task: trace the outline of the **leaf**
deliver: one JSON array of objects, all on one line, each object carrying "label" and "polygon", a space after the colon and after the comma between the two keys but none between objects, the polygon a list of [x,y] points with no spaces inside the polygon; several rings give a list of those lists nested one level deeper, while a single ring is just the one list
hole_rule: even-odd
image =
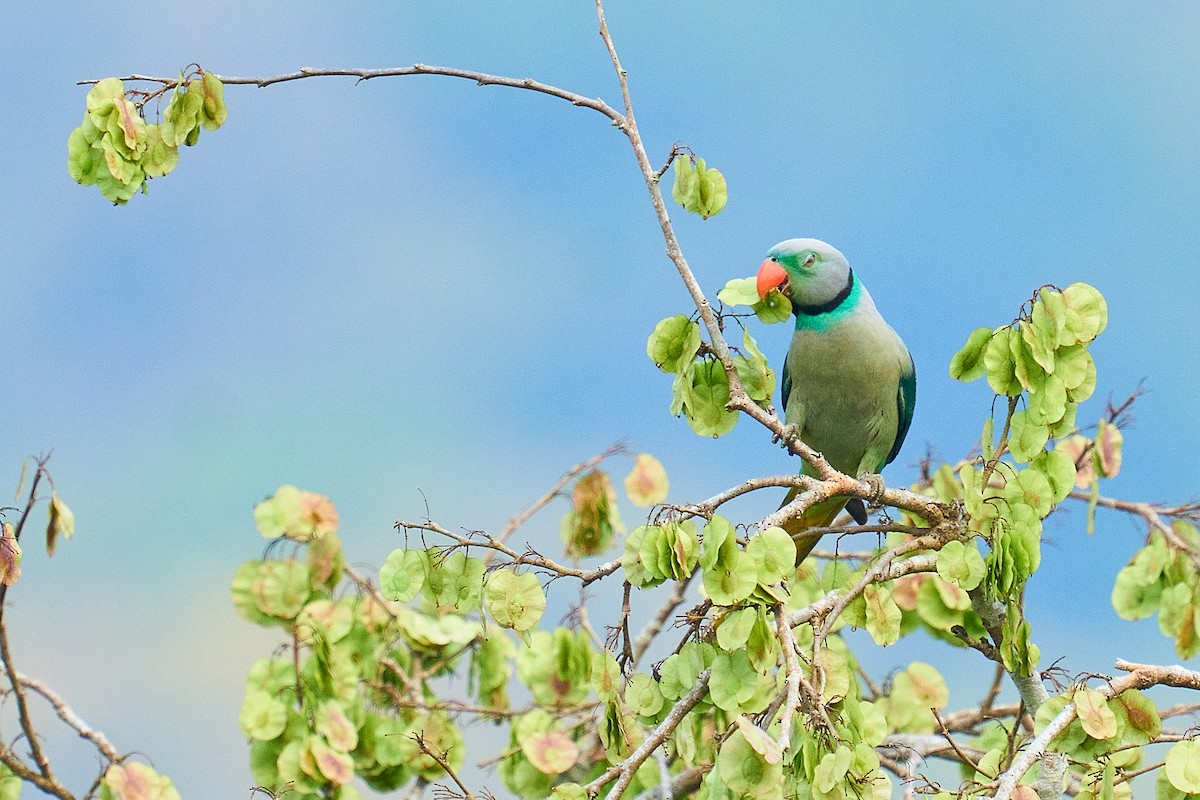
[{"label": "leaf", "polygon": [[661,535],[660,529],[655,526],[639,526],[632,531],[626,539],[624,551],[621,560],[626,579],[631,585],[639,587],[650,587],[660,584],[665,580],[665,576],[647,570],[641,559],[641,547],[647,535]]},{"label": "leaf", "polygon": [[768,365],[766,359],[757,346],[756,342],[747,329],[744,333],[743,351],[746,355],[735,357],[733,360],[741,381],[749,396],[760,405],[769,403],[775,391],[776,379],[775,373]]},{"label": "leaf", "polygon": [[626,493],[632,503],[640,507],[649,507],[661,503],[666,499],[669,489],[669,481],[664,467],[658,459],[646,452],[636,456],[633,468],[624,480]]},{"label": "leaf", "polygon": [[1162,731],[1161,718],[1153,701],[1139,690],[1129,689],[1109,701],[1109,706],[1124,721],[1122,737],[1123,741],[1135,745],[1144,745],[1156,740]]},{"label": "leaf", "polygon": [[718,647],[727,652],[732,652],[745,647],[753,628],[757,615],[755,608],[743,608],[729,612],[722,618],[716,631],[716,639]]},{"label": "leaf", "polygon": [[616,533],[624,530],[619,516],[616,493],[606,472],[594,469],[577,479],[573,491],[573,509],[565,514],[561,526],[561,533],[567,556],[575,558],[596,555],[605,551],[611,546]]},{"label": "leaf", "polygon": [[737,727],[753,750],[761,756],[767,764],[772,765],[778,764],[782,761],[783,753],[777,742],[764,731],[740,713],[735,719]]},{"label": "leaf", "polygon": [[1014,459],[1019,462],[1028,462],[1041,452],[1049,438],[1049,432],[1046,426],[1037,422],[1028,409],[1016,411],[1011,418],[1008,443],[1009,449]]},{"label": "leaf", "polygon": [[791,317],[792,307],[790,299],[777,289],[772,289],[765,298],[753,304],[752,307],[758,319],[765,324],[775,324],[787,321]]},{"label": "leaf", "polygon": [[1065,307],[1075,314],[1077,321],[1074,333],[1076,342],[1085,344],[1093,340],[1106,327],[1108,319],[1107,304],[1102,294],[1094,287],[1085,283],[1075,283],[1063,290],[1062,297]]},{"label": "leaf", "polygon": [[1073,488],[1077,476],[1073,460],[1069,455],[1056,447],[1055,450],[1041,452],[1031,461],[1028,468],[1036,470],[1045,477],[1051,488],[1054,504],[1060,503],[1069,495]]},{"label": "leaf", "polygon": [[1123,436],[1118,427],[1101,419],[1094,445],[1095,463],[1100,474],[1106,478],[1116,477],[1121,468]]},{"label": "leaf", "polygon": [[820,791],[827,794],[832,792],[835,786],[845,778],[853,758],[853,751],[843,745],[839,745],[834,751],[823,756],[817,766],[814,777],[814,786]]},{"label": "leaf", "polygon": [[884,646],[895,643],[899,639],[901,630],[901,613],[890,592],[886,587],[878,584],[869,584],[864,590],[863,595],[866,611],[866,622],[865,626],[875,643]]},{"label": "leaf", "polygon": [[161,125],[151,124],[146,127],[145,142],[145,149],[139,163],[148,178],[155,178],[164,176],[171,171],[178,165],[179,155],[177,147],[164,141]]},{"label": "leaf", "polygon": [[1086,687],[1079,687],[1074,694],[1074,703],[1081,723],[1085,732],[1094,739],[1105,740],[1116,736],[1118,729],[1116,717],[1113,712],[1108,706],[1105,698],[1099,691]]},{"label": "leaf", "polygon": [[762,796],[770,789],[780,787],[782,779],[782,764],[771,764],[753,748],[739,728],[722,742],[715,772],[719,771],[720,779],[733,793],[733,797]]},{"label": "leaf", "polygon": [[952,357],[949,368],[950,378],[965,382],[974,381],[985,374],[986,368],[983,360],[984,354],[993,336],[992,328],[980,327],[971,333],[965,346]]},{"label": "leaf", "polygon": [[1200,740],[1186,740],[1177,743],[1171,747],[1166,756],[1165,771],[1171,784],[1180,791],[1192,794],[1200,793]]},{"label": "leaf", "polygon": [[728,191],[726,181],[722,173],[718,169],[707,168],[704,159],[698,159],[696,169],[699,179],[696,196],[699,200],[695,210],[703,219],[707,219],[720,213],[726,205],[728,198]]},{"label": "leaf", "polygon": [[287,719],[287,707],[271,693],[259,690],[248,693],[243,702],[239,716],[239,726],[244,733],[252,739],[267,741],[274,739],[284,732]]},{"label": "leaf", "polygon": [[712,359],[706,359],[697,365],[692,380],[689,396],[684,405],[684,411],[690,426],[698,435],[718,437],[730,432],[738,422],[738,413],[727,408],[730,398],[730,389],[727,377],[720,363]]},{"label": "leaf", "polygon": [[60,498],[56,491],[52,491],[49,512],[49,518],[46,535],[46,546],[48,555],[53,556],[56,548],[57,540],[60,535],[65,539],[70,539],[75,532],[75,519],[73,513]]},{"label": "leaf", "polygon": [[753,668],[745,651],[736,651],[731,653],[718,653],[712,661],[709,688],[710,695],[714,704],[723,710],[735,712],[754,695],[757,686],[758,672]]},{"label": "leaf", "polygon": [[969,544],[959,541],[950,541],[945,544],[937,554],[937,572],[944,579],[959,586],[963,590],[969,591],[977,587],[986,573],[986,564],[973,541]]},{"label": "leaf", "polygon": [[634,713],[643,717],[654,717],[663,709],[665,702],[658,684],[651,676],[643,673],[635,673],[630,678],[625,688],[625,700],[627,704]]},{"label": "leaf", "polygon": [[180,795],[169,778],[159,774],[149,765],[138,762],[127,762],[123,764],[113,764],[105,771],[101,788],[101,795],[108,793],[106,800],[181,800]]},{"label": "leaf", "polygon": [[379,575],[381,591],[386,599],[404,603],[411,601],[420,592],[425,580],[426,562],[419,551],[396,549],[388,557],[380,569]]},{"label": "leaf", "polygon": [[21,572],[22,550],[15,534],[14,525],[5,521],[0,527],[0,585],[11,586],[20,578]]},{"label": "leaf", "polygon": [[657,325],[647,341],[647,353],[651,360],[662,370],[669,373],[680,373],[693,362],[701,344],[700,328],[698,323],[681,314],[661,320]]},{"label": "leaf", "polygon": [[686,208],[694,202],[693,197],[698,194],[699,178],[697,170],[689,158],[681,156],[676,158],[674,164],[675,178],[672,192],[672,196],[676,203]]},{"label": "leaf", "polygon": [[721,563],[703,571],[703,587],[709,598],[716,606],[733,606],[747,599],[756,587],[756,570],[745,567],[745,562],[753,563],[752,559],[743,553],[735,551],[731,557],[722,559]]},{"label": "leaf", "polygon": [[202,125],[207,130],[216,130],[227,120],[227,110],[223,96],[224,85],[213,73],[205,71],[199,81],[193,80],[190,84],[190,91],[198,93],[202,98]]},{"label": "leaf", "polygon": [[763,530],[750,539],[745,552],[753,561],[756,567],[756,581],[763,586],[768,586],[784,580],[794,574],[796,559],[796,548],[794,540],[783,528],[771,527]]},{"label": "leaf", "polygon": [[984,352],[984,361],[989,385],[996,394],[1015,397],[1021,394],[1024,388],[1017,376],[1010,341],[1014,337],[1021,335],[1012,328],[1001,328],[995,331]]},{"label": "leaf", "polygon": [[731,279],[726,284],[717,294],[717,298],[723,303],[730,306],[752,306],[760,302],[757,290],[757,280],[755,276]]},{"label": "leaf", "polygon": [[522,744],[522,751],[532,764],[541,772],[552,775],[564,773],[576,764],[580,756],[578,747],[565,732],[559,729],[554,729],[546,732],[531,735]]},{"label": "leaf", "polygon": [[484,592],[484,601],[487,611],[500,626],[521,632],[533,628],[541,618],[546,606],[546,598],[536,575],[530,572],[518,574],[508,568],[494,571],[488,578]]}]

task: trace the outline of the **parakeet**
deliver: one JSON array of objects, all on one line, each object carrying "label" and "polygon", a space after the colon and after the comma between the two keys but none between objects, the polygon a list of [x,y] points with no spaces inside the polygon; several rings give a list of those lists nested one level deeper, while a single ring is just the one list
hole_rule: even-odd
[{"label": "parakeet", "polygon": [[[796,327],[782,370],[782,399],[785,423],[796,426],[804,443],[823,454],[835,469],[852,476],[876,474],[895,458],[911,425],[916,395],[915,367],[907,347],[878,311],[868,291],[854,273],[842,252],[818,239],[795,238],[772,247],[757,274],[757,292],[762,299],[775,287],[791,300]],[[797,539],[797,564],[812,550],[818,538],[799,535],[809,528],[829,525],[847,502],[843,497],[817,504],[784,527]],[[864,506],[856,499],[848,509],[861,524],[866,521]],[[798,492],[794,488],[783,502],[790,502]],[[802,473],[816,475],[806,463]]]}]

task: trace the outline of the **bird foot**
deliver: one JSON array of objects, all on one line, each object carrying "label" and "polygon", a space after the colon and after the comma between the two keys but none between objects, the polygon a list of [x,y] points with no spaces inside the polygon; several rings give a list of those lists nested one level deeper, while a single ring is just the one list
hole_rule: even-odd
[{"label": "bird foot", "polygon": [[868,500],[873,505],[881,505],[886,486],[881,475],[873,473],[865,473],[858,476],[858,480],[868,484],[871,489],[871,494]]},{"label": "bird foot", "polygon": [[799,438],[799,428],[795,425],[786,425],[783,430],[782,434],[774,434],[772,437],[772,443],[778,443],[786,449],[787,445],[785,440],[788,438]]}]

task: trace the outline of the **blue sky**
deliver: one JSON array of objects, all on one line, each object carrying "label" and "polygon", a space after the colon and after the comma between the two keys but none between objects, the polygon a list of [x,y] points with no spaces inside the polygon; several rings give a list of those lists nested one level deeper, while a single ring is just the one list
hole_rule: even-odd
[{"label": "blue sky", "polygon": [[[22,456],[53,449],[52,475],[78,519],[78,535],[48,561],[30,534],[23,581],[8,595],[18,667],[57,686],[122,749],[146,750],[188,797],[237,796],[250,782],[236,716],[245,669],[277,641],[238,622],[227,599],[228,577],[263,548],[250,519],[252,504],[286,481],[331,495],[354,561],[377,564],[398,542],[391,523],[430,512],[445,525],[493,529],[543,491],[564,469],[621,439],[664,460],[678,501],[702,499],[745,478],[794,468],[748,421],[722,441],[703,440],[667,414],[669,382],[644,356],[645,337],[659,318],[687,310],[687,296],[668,262],[627,142],[598,115],[542,96],[439,78],[301,81],[265,89],[229,88],[230,121],[184,154],[178,170],[120,209],[67,177],[65,139],[84,111],[78,79],[136,72],[170,74],[193,60],[221,74],[269,75],[309,66],[398,66],[424,62],[534,78],[618,104],[619,98],[588,2],[293,4],[286,15],[264,4],[74,3],[70,15],[36,4],[12,20],[0,56],[11,114],[0,151],[0,275],[3,279],[0,471],[15,486]],[[611,0],[607,13],[633,88],[640,127],[655,162],[681,141],[726,173],[732,194],[726,213],[706,222],[674,213],[685,252],[710,295],[731,278],[751,274],[770,245],[793,236],[820,236],[843,250],[915,357],[920,381],[916,420],[888,481],[907,484],[925,447],[949,459],[968,451],[991,399],[983,386],[950,382],[945,365],[973,327],[1006,323],[1039,284],[1090,281],[1109,298],[1111,325],[1094,347],[1100,386],[1079,418],[1094,421],[1107,398],[1148,387],[1126,439],[1125,472],[1104,488],[1112,496],[1179,501],[1198,495],[1200,350],[1194,310],[1200,298],[1200,12],[1193,3],[960,5],[705,3],[677,6]],[[1109,670],[1115,656],[1175,661],[1153,623],[1121,623],[1107,606],[1112,577],[1140,542],[1138,526],[1108,514],[1090,539],[1077,508],[1047,526],[1044,568],[1030,585],[1036,634],[1048,662],[1065,654],[1070,671]],[[559,508],[526,529],[535,545],[555,546]],[[874,655],[881,671],[921,654],[921,642]],[[781,361],[787,330],[755,329],[766,353]],[[66,774],[81,779],[93,766],[86,752],[68,749]],[[976,660],[954,656],[960,674],[991,672]],[[748,519],[773,507],[774,495],[744,506]]]}]

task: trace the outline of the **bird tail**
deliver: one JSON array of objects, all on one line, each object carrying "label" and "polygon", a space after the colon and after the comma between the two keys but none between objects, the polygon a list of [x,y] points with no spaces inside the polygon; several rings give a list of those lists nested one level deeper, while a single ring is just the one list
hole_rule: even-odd
[{"label": "bird tail", "polygon": [[[835,497],[812,506],[800,516],[787,521],[782,526],[792,537],[796,545],[796,562],[797,566],[809,555],[821,537],[819,535],[805,534],[809,529],[829,526],[845,506],[848,498]],[[798,489],[794,488],[788,492],[781,506],[782,507],[793,501],[799,492]]]}]

